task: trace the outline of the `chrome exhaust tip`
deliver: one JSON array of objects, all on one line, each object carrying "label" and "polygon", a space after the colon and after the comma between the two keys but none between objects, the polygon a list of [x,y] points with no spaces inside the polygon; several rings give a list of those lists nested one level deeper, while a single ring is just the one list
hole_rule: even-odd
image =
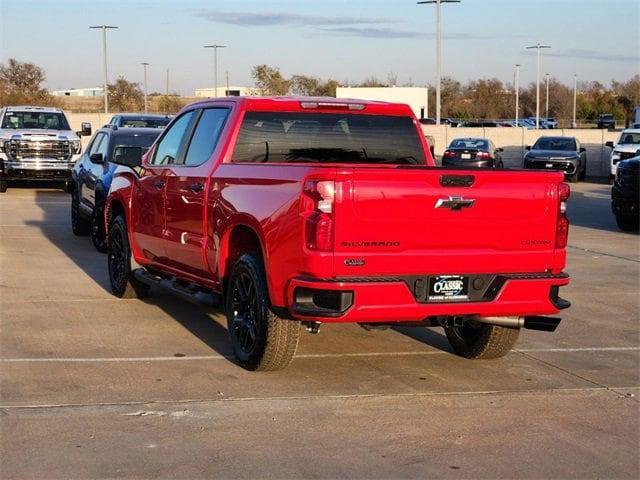
[{"label": "chrome exhaust tip", "polygon": [[507,327],[512,328],[521,328],[534,330],[551,332],[555,331],[561,321],[562,318],[541,316],[526,316],[524,317],[479,317],[476,320],[482,323]]}]

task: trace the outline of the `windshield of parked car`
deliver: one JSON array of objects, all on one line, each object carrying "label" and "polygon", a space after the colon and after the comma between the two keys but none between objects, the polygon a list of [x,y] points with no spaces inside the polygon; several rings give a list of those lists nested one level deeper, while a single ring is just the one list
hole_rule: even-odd
[{"label": "windshield of parked car", "polygon": [[6,129],[32,129],[55,130],[71,130],[64,114],[57,112],[27,112],[11,111],[6,113],[3,119],[1,128]]},{"label": "windshield of parked car", "polygon": [[571,151],[576,151],[576,144],[574,138],[564,138],[546,137],[542,137],[535,142],[533,149],[544,150]]},{"label": "windshield of parked car", "polygon": [[450,144],[449,148],[454,149],[481,149],[486,150],[488,147],[488,141],[483,139],[454,139]]},{"label": "windshield of parked car", "polygon": [[640,144],[640,131],[639,133],[623,132],[618,143],[618,144],[622,145],[635,144]]},{"label": "windshield of parked car", "polygon": [[127,117],[129,118],[122,118],[120,123],[120,127],[125,128],[163,128],[170,122],[170,118],[147,118],[143,117],[135,118]]},{"label": "windshield of parked car", "polygon": [[613,119],[613,115],[609,114],[602,114],[604,115],[600,115],[600,119],[605,120],[609,120]]},{"label": "windshield of parked car", "polygon": [[233,162],[333,163],[398,164],[425,164],[425,156],[417,129],[411,117],[404,117],[360,114],[269,112],[247,112],[244,118],[232,158]]},{"label": "windshield of parked car", "polygon": [[117,135],[112,142],[111,150],[110,152],[112,156],[117,147],[124,147],[129,146],[138,147],[142,147],[143,153],[147,151],[161,132],[159,130],[158,133],[139,133],[131,135]]}]

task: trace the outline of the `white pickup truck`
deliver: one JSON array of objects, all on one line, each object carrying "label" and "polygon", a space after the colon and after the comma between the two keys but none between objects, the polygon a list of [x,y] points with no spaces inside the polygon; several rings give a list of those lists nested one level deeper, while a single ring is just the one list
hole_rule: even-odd
[{"label": "white pickup truck", "polygon": [[72,169],[81,152],[82,147],[80,135],[91,135],[91,124],[82,123],[82,131],[76,132],[72,131],[64,111],[58,108],[26,106],[12,106],[0,108],[0,192],[6,192],[9,181],[20,180],[46,180],[63,184],[64,189],[68,189]]}]

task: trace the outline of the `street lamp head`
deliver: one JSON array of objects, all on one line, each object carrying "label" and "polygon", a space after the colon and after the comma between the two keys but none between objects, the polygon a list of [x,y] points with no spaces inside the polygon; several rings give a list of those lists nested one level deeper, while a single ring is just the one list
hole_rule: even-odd
[{"label": "street lamp head", "polygon": [[104,25],[100,25],[96,26],[91,26],[88,28],[93,29],[116,29],[120,28],[116,26]]},{"label": "street lamp head", "polygon": [[226,48],[226,45],[221,45],[213,44],[211,45],[204,45],[204,48],[216,48],[214,49],[221,48]]}]

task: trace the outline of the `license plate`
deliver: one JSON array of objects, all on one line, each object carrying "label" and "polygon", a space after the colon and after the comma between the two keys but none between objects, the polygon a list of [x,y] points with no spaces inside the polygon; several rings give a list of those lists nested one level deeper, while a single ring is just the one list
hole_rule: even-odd
[{"label": "license plate", "polygon": [[444,276],[430,277],[429,286],[428,300],[435,301],[451,301],[464,300],[468,299],[469,277],[454,275],[442,275]]},{"label": "license plate", "polygon": [[471,154],[467,153],[462,153],[461,156],[462,159],[469,159],[471,158]]},{"label": "license plate", "polygon": [[551,163],[546,163],[545,166],[547,168],[553,168],[553,164]]}]

